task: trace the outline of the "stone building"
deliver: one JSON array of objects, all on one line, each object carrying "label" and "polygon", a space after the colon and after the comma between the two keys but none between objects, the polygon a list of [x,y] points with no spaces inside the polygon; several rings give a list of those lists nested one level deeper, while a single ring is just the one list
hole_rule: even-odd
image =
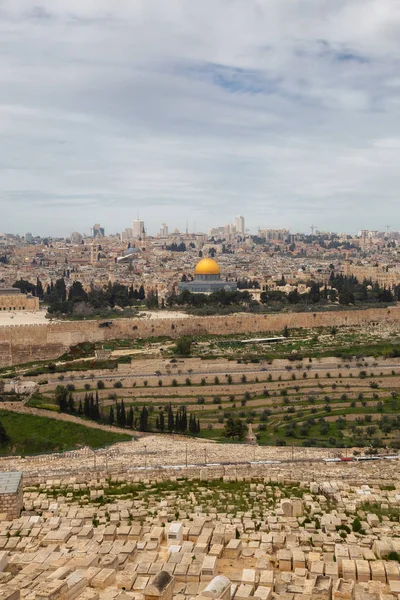
[{"label": "stone building", "polygon": [[222,280],[220,268],[217,262],[211,258],[203,258],[198,263],[195,269],[194,280],[192,281],[179,283],[178,290],[180,292],[187,290],[193,293],[210,293],[223,290],[228,292],[237,291],[237,286],[236,282],[226,281]]},{"label": "stone building", "polygon": [[22,310],[27,311],[35,311],[39,310],[39,299],[29,294],[23,294],[18,288],[10,287],[0,288],[0,311],[18,311]]},{"label": "stone building", "polygon": [[348,259],[346,258],[344,268],[344,275],[348,277],[353,276],[357,278],[359,282],[363,282],[365,280],[370,280],[374,283],[378,283],[382,287],[393,288],[400,284],[400,273],[393,269],[390,269],[384,265],[368,265],[354,264]]},{"label": "stone building", "polygon": [[21,512],[23,507],[23,482],[22,473],[18,472],[2,472],[0,475],[0,514],[3,515],[3,519],[10,520],[19,518]]}]

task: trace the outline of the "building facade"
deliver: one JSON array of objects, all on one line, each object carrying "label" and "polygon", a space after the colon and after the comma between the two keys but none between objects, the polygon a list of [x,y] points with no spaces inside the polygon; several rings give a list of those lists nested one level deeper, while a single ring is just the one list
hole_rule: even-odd
[{"label": "building facade", "polygon": [[138,219],[133,221],[133,228],[132,226],[133,232],[133,237],[136,238],[144,238],[145,234],[145,230],[144,221]]},{"label": "building facade", "polygon": [[241,234],[245,234],[245,221],[243,216],[237,216],[235,220],[235,223],[236,233]]},{"label": "building facade", "polygon": [[35,311],[39,310],[39,299],[29,294],[24,294],[17,288],[0,288],[0,311],[18,311],[22,310],[27,311]]}]

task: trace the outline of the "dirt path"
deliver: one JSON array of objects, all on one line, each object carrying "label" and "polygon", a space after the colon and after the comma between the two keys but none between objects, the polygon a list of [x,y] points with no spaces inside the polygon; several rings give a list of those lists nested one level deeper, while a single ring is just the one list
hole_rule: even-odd
[{"label": "dirt path", "polygon": [[7,410],[18,413],[44,417],[60,421],[72,422],[87,427],[99,429],[110,432],[124,434],[137,437],[142,437],[147,435],[142,432],[134,431],[127,429],[122,430],[122,429],[108,425],[100,424],[90,420],[84,420],[69,414],[63,413],[59,413],[47,410],[28,407],[19,402],[5,402],[0,404],[0,409]]}]

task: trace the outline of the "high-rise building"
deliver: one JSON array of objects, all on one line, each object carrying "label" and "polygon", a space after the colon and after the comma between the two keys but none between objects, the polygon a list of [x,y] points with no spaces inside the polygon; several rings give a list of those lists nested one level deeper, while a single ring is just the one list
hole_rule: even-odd
[{"label": "high-rise building", "polygon": [[78,232],[73,232],[71,235],[71,243],[76,244],[80,244],[82,241],[82,235]]},{"label": "high-rise building", "polygon": [[33,237],[32,233],[28,232],[25,235],[25,241],[28,243],[32,243],[33,241]]},{"label": "high-rise building", "polygon": [[243,234],[245,234],[245,220],[243,216],[237,216],[235,220],[235,223],[236,233]]},{"label": "high-rise building", "polygon": [[133,229],[131,228],[125,228],[125,230],[121,232],[120,238],[122,242],[123,241],[124,241],[132,239],[134,237],[133,234]]},{"label": "high-rise building", "polygon": [[105,229],[98,224],[94,224],[93,229],[93,238],[103,238],[105,235]]},{"label": "high-rise building", "polygon": [[136,238],[143,238],[145,235],[144,221],[138,219],[133,221],[133,237]]},{"label": "high-rise building", "polygon": [[268,241],[279,241],[287,239],[290,233],[289,230],[283,229],[259,229],[258,233],[259,237],[264,238]]},{"label": "high-rise building", "polygon": [[167,237],[168,235],[168,227],[166,223],[163,223],[160,229],[160,237]]}]

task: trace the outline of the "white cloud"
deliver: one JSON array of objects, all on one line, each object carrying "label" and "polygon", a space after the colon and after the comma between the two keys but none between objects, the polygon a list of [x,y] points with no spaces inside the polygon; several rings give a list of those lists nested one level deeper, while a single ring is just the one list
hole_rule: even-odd
[{"label": "white cloud", "polygon": [[109,0],[41,0],[0,1],[0,138],[0,202],[3,230],[63,234],[73,230],[88,230],[93,222],[102,222],[110,232],[127,226],[138,211],[155,232],[162,221],[183,228],[187,217],[199,229],[230,220],[237,212],[245,212],[249,226],[283,226],[305,230],[313,220],[322,228],[355,230],[388,222],[400,228],[398,203],[400,143],[399,117],[400,4],[395,0],[204,0],[195,3],[182,0],[119,0],[118,4]]}]

